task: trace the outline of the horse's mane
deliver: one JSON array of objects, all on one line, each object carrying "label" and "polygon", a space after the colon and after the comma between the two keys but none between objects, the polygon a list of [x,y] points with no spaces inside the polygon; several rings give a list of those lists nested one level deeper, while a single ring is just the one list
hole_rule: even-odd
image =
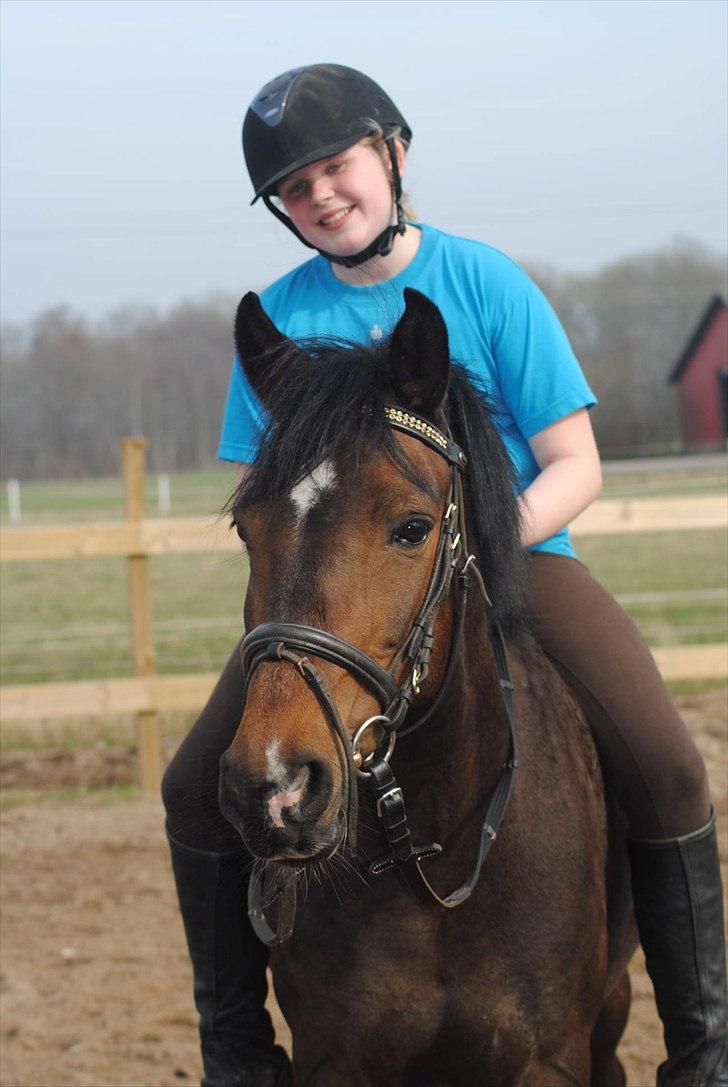
[{"label": "horse's mane", "polygon": [[[383,414],[384,405],[403,402],[392,393],[387,341],[372,347],[332,340],[300,342],[278,353],[267,383],[265,398],[272,422],[262,437],[256,461],[227,504],[226,510],[288,493],[299,480],[326,459],[339,460],[351,467],[352,473],[382,452],[416,483],[417,472],[405,456]],[[470,550],[474,553],[493,603],[492,618],[513,636],[522,628],[526,561],[520,542],[513,467],[492,420],[487,395],[463,366],[453,362],[443,418],[431,418],[437,426],[448,425],[453,438],[467,453],[468,465],[463,477]]]}]

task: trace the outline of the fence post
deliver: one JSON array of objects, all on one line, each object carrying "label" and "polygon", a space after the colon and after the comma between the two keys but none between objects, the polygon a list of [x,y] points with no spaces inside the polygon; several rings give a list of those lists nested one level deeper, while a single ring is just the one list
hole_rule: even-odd
[{"label": "fence post", "polygon": [[18,524],[21,520],[21,509],[20,484],[18,480],[14,478],[7,481],[7,494],[9,519],[12,524]]},{"label": "fence post", "polygon": [[[148,676],[155,674],[155,656],[153,635],[149,556],[144,551],[130,555],[128,559],[132,634],[132,650],[135,675]],[[125,498],[125,516],[131,521],[140,522],[146,514],[145,467],[147,439],[140,437],[122,438],[122,458]],[[138,712],[136,718],[141,780],[142,788],[148,792],[158,792],[161,779],[161,736],[159,718],[155,708]]]},{"label": "fence post", "polygon": [[160,515],[168,515],[171,510],[171,486],[169,473],[160,473],[157,480],[158,502],[158,510]]}]

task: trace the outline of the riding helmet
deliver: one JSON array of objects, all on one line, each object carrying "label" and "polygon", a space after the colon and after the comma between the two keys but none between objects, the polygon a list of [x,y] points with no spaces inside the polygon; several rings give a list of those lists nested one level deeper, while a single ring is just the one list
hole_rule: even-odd
[{"label": "riding helmet", "polygon": [[270,199],[278,182],[298,169],[342,152],[373,132],[382,130],[392,160],[395,205],[397,210],[397,226],[387,227],[364,253],[345,258],[322,253],[336,262],[351,265],[361,263],[376,253],[385,254],[391,250],[395,234],[404,230],[401,205],[401,184],[392,137],[398,135],[407,148],[413,133],[395,104],[376,82],[357,70],[337,64],[315,64],[290,70],[267,83],[255,97],[247,111],[243,127],[243,148],[246,163],[255,193],[253,203],[261,196],[268,208],[305,244],[310,246],[291,221]]}]

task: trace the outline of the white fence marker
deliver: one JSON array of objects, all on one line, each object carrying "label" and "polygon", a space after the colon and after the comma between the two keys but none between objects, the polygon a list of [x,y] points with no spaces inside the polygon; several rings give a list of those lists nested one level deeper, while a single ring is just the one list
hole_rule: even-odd
[{"label": "white fence marker", "polygon": [[166,515],[170,513],[171,509],[171,493],[170,476],[167,474],[159,474],[158,479],[158,510],[161,515]]},{"label": "white fence marker", "polygon": [[9,516],[10,523],[20,523],[21,517],[20,482],[16,479],[9,479],[7,482],[7,493]]}]

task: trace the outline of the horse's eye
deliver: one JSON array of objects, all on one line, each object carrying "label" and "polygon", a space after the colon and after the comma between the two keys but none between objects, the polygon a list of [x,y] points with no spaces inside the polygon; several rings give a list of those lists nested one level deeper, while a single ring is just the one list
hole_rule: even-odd
[{"label": "horse's eye", "polygon": [[412,548],[423,544],[427,538],[432,527],[431,520],[421,517],[411,517],[395,529],[392,534],[392,542]]},{"label": "horse's eye", "polygon": [[243,543],[247,546],[247,541],[245,535],[244,530],[239,521],[233,516],[231,527],[234,528],[238,536]]}]

